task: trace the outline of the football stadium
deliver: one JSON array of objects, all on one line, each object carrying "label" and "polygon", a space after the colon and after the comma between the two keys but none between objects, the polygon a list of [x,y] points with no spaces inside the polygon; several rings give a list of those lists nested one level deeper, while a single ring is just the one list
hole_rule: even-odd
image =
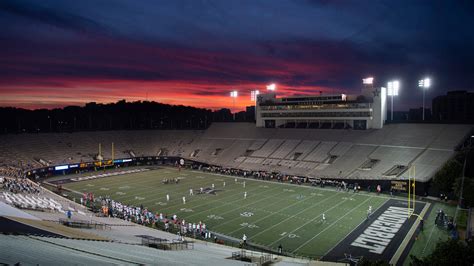
[{"label": "football stadium", "polygon": [[474,1],[379,0],[375,1],[216,0],[142,1],[0,0],[0,118],[0,265],[184,265],[301,266],[306,265],[415,266],[474,265],[474,95],[473,87],[474,45]]},{"label": "football stadium", "polygon": [[[346,263],[363,258],[401,264],[406,262],[419,232],[422,219],[432,223],[439,208],[452,216],[454,207],[424,199],[428,182],[445,162],[454,155],[456,147],[466,141],[472,129],[470,125],[424,124],[387,124],[382,129],[362,130],[332,129],[260,128],[251,123],[214,123],[206,130],[155,130],[4,135],[1,140],[3,163],[15,164],[13,157],[32,167],[23,174],[30,179],[19,180],[3,177],[2,218],[5,227],[27,234],[3,236],[3,256],[13,256],[12,252],[24,252],[27,246],[40,247],[37,254],[32,254],[30,262],[37,260],[48,263],[48,259],[39,255],[75,250],[72,254],[65,255],[64,259],[77,258],[92,263],[135,263],[152,264],[157,261],[204,264],[214,261],[220,264],[233,264],[229,258],[240,259],[244,257],[255,263],[278,261],[288,263],[327,262]],[[423,249],[444,237],[443,230],[433,227],[436,238],[426,239]],[[145,251],[152,246],[161,251]],[[19,249],[7,249],[10,244]]]}]

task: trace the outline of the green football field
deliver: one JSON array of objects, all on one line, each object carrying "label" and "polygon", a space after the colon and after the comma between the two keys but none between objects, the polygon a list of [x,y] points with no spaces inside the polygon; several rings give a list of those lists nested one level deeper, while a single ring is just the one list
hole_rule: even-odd
[{"label": "green football field", "polygon": [[[189,222],[204,222],[209,230],[240,239],[246,234],[249,242],[275,249],[281,244],[285,251],[303,256],[317,258],[325,254],[355,228],[366,219],[367,210],[371,205],[374,211],[386,202],[388,198],[371,193],[338,192],[333,188],[310,187],[247,179],[233,177],[186,170],[179,171],[173,167],[65,184],[67,188],[81,192],[92,192],[97,196],[109,196],[113,199],[131,205],[138,206],[142,204],[156,213],[160,212],[169,215],[175,214]],[[215,184],[216,194],[198,194],[200,188],[210,188]],[[180,178],[179,184],[162,184],[163,178]],[[194,195],[190,197],[190,189],[194,189]],[[182,200],[182,196],[186,197],[186,204]],[[168,193],[171,200],[165,200]],[[327,220],[321,219],[324,213]],[[246,191],[248,198],[243,198]]]}]

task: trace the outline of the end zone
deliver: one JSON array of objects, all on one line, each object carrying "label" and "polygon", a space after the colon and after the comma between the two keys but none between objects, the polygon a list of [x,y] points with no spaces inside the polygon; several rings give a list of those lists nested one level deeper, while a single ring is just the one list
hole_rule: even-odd
[{"label": "end zone", "polygon": [[[418,224],[418,220],[416,216],[408,217],[408,206],[407,201],[391,199],[386,202],[368,219],[356,228],[342,241],[325,255],[321,260],[334,261],[338,261],[345,258],[348,254],[353,257],[364,257],[371,260],[381,260],[393,262],[396,264],[401,254],[407,245]],[[423,216],[426,211],[427,203],[421,202],[417,202],[414,213]]]}]

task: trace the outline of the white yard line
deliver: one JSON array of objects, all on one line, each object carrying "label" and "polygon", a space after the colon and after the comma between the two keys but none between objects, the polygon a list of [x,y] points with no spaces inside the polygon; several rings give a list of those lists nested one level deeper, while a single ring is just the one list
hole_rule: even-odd
[{"label": "white yard line", "polygon": [[376,195],[375,191],[369,193],[365,191],[360,192],[356,193],[353,193],[352,190],[346,191],[338,191],[334,188],[336,187],[324,188],[318,187],[316,186],[300,185],[288,183],[282,183],[275,181],[259,179],[256,179],[252,177],[243,177],[230,175],[218,174],[220,173],[205,172],[194,170],[187,170],[189,171],[197,173],[206,173],[212,175],[227,177],[231,178],[235,178],[243,180],[249,180],[259,182],[264,182],[272,184],[278,184],[282,185],[300,187],[304,187],[311,188],[315,190],[320,190],[334,192],[344,192],[348,194],[357,195],[363,195],[380,198],[389,199],[394,199],[403,201],[407,201],[407,198],[405,197],[392,196],[383,194]]},{"label": "white yard line", "polygon": [[[332,196],[328,197],[323,200],[318,202],[314,205],[308,206],[310,207],[303,209],[306,210],[315,206],[317,206],[322,203],[326,201],[335,196],[340,195],[340,193],[337,193]],[[278,212],[276,212],[276,213],[268,215],[257,220],[251,222],[254,224],[263,220],[273,215],[282,215]],[[296,202],[280,210],[281,211],[291,207],[294,205],[301,203],[302,202]],[[288,217],[287,219],[293,218],[297,217],[297,215],[293,215],[289,216],[288,215],[284,215]],[[233,231],[227,234],[232,234],[244,228],[240,228],[238,229]],[[304,201],[310,199],[311,197],[306,198],[308,199],[302,200]],[[314,195],[313,198],[317,196],[318,195]],[[254,235],[253,237],[255,237]]]},{"label": "white yard line", "polygon": [[429,244],[433,233],[436,226],[434,223],[430,233],[428,240],[425,245],[422,251],[422,255],[424,255],[426,249],[428,244]]},{"label": "white yard line", "polygon": [[[366,220],[362,220],[355,228],[348,233],[340,240],[330,249],[323,255],[323,257],[327,255],[328,254],[343,241],[351,234],[362,224],[368,221]],[[390,199],[386,199],[377,209],[375,209],[373,213],[374,213],[382,207]]]},{"label": "white yard line", "polygon": [[[193,216],[197,215],[204,212],[208,212],[209,211],[217,208],[221,208],[225,205],[230,205],[233,203],[243,201],[249,201],[250,199],[251,203],[250,204],[242,206],[241,208],[243,208],[251,205],[264,200],[277,196],[275,195],[274,194],[267,197],[261,198],[260,200],[256,201],[252,201],[251,198],[246,199],[240,198],[236,200],[232,201],[228,203],[224,202],[221,202],[222,205],[218,206],[195,213],[186,217],[188,219]],[[235,209],[232,209],[228,211],[223,213],[219,213],[219,216],[227,213],[235,211]],[[267,191],[264,192],[274,191],[273,190],[275,189],[271,189]],[[281,192],[283,193],[279,193],[276,195],[282,194],[287,192]],[[278,189],[278,187],[275,188]],[[208,204],[203,204],[206,205]],[[193,207],[195,206],[190,206]]]},{"label": "white yard line", "polygon": [[[293,250],[293,252],[295,252],[313,240],[321,234],[330,228],[339,221],[352,212],[357,209],[366,202],[373,197],[369,197],[350,211],[345,214],[338,219],[323,230],[319,233],[314,236],[310,239],[302,244],[300,246]],[[279,240],[275,241],[270,244],[271,245],[282,239],[281,237]],[[291,231],[293,232],[297,231],[295,230]]]},{"label": "white yard line", "polygon": [[[259,232],[258,234],[252,236],[252,238],[256,237],[256,236],[261,234],[282,223],[283,223],[293,217],[290,217],[283,220],[278,223],[271,226],[264,230]],[[294,215],[292,216],[296,216],[306,211],[306,210],[316,206],[318,206],[319,205],[314,205],[307,208],[306,208]],[[344,200],[343,200],[339,203],[335,205],[329,209],[328,209],[324,211],[328,211],[347,201],[346,199]],[[322,215],[320,214],[305,224],[306,224],[312,221],[316,218]],[[329,197],[324,200],[325,201],[327,200],[332,197]],[[300,227],[294,230],[290,232],[292,232],[300,228]],[[281,240],[283,237],[277,240],[277,241]],[[270,246],[271,244],[267,245]],[[337,193],[336,195],[338,195]]]}]

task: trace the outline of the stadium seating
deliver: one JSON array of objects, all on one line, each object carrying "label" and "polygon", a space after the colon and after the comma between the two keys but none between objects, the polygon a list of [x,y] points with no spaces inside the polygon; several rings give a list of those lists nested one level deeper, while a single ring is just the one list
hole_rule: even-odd
[{"label": "stadium seating", "polygon": [[[441,164],[452,156],[454,149],[471,129],[471,125],[419,124],[390,124],[379,130],[316,129],[288,128],[275,129],[257,128],[251,123],[214,123],[206,131],[164,130],[117,131],[5,135],[0,138],[0,148],[4,151],[0,155],[0,165],[20,165],[25,169],[42,167],[45,163],[55,165],[92,160],[98,154],[100,142],[102,156],[106,159],[112,158],[111,147],[114,142],[114,158],[127,158],[133,156],[153,156],[157,155],[180,156],[184,158],[222,166],[256,170],[270,170],[279,171],[289,174],[305,174],[309,172],[312,176],[337,178],[341,177],[367,179],[384,178],[383,174],[397,165],[408,166],[415,165],[418,169],[418,173],[423,175],[420,180],[426,180],[432,177]],[[401,172],[396,178],[405,178],[405,174]]]},{"label": "stadium seating", "polygon": [[274,158],[278,158],[282,159],[286,157],[301,141],[302,140],[287,140],[269,157]]},{"label": "stadium seating", "polygon": [[[206,251],[198,249],[174,252],[160,250],[138,245],[134,245],[104,241],[94,241],[31,236],[0,235],[0,256],[4,263],[14,264],[20,261],[24,264],[55,265],[67,265],[73,262],[79,262],[84,265],[125,264],[156,265],[242,265],[237,261],[231,260],[227,260],[217,248],[207,247]],[[228,256],[230,252],[228,250],[226,254]],[[23,254],[21,257],[17,254]],[[212,250],[215,252],[208,252]]]},{"label": "stadium seating", "polygon": [[7,192],[3,192],[2,195],[4,199],[8,204],[21,207],[21,208],[42,209],[47,209],[59,211],[63,211],[61,204],[54,200],[50,198],[33,195],[23,194],[18,194]]}]

